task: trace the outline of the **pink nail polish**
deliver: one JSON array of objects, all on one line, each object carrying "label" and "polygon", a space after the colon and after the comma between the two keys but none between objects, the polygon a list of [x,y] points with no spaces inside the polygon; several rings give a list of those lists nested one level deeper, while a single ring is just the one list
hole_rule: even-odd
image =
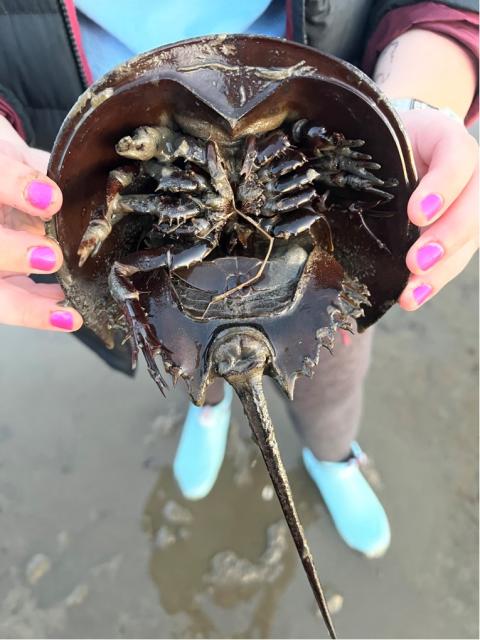
[{"label": "pink nail polish", "polygon": [[34,247],[29,251],[28,257],[30,266],[35,270],[46,271],[50,271],[54,269],[56,262],[56,256],[54,251],[50,247],[42,246]]},{"label": "pink nail polish", "polygon": [[432,291],[432,286],[425,284],[421,284],[413,290],[413,296],[417,304],[417,305],[421,305],[430,295]]},{"label": "pink nail polish", "polygon": [[436,194],[429,194],[422,199],[420,203],[421,209],[427,220],[429,220],[434,217],[436,213],[440,210],[443,204],[443,199],[440,195]]},{"label": "pink nail polish", "polygon": [[25,197],[32,205],[40,209],[45,209],[52,203],[53,197],[53,189],[50,184],[38,181],[33,181],[27,184],[25,191]]},{"label": "pink nail polish", "polygon": [[444,249],[440,244],[432,242],[427,244],[420,248],[417,252],[417,263],[420,268],[425,271],[432,267],[436,263],[443,257],[444,253]]},{"label": "pink nail polish", "polygon": [[74,325],[73,315],[67,311],[55,311],[50,314],[50,324],[55,327],[66,330],[72,330]]}]

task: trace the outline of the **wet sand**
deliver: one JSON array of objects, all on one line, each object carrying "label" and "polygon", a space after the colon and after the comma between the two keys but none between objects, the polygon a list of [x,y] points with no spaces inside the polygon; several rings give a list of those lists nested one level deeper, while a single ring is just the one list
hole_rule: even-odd
[{"label": "wet sand", "polygon": [[[324,628],[284,525],[259,454],[249,438],[240,405],[236,400],[227,458],[212,494],[201,502],[187,503],[176,488],[170,468],[187,399],[181,387],[161,398],[142,365],[134,381],[111,371],[71,337],[3,327],[0,331],[0,637],[259,638],[325,638]],[[292,485],[322,581],[330,599],[339,636],[362,638],[478,638],[477,573],[477,281],[477,263],[421,311],[411,315],[394,308],[378,325],[373,366],[368,379],[361,443],[372,459],[368,472],[386,507],[392,524],[392,546],[384,558],[370,561],[345,547],[337,536],[318,494],[300,463],[300,445],[278,400],[270,405]],[[269,398],[279,398],[269,385]]]}]

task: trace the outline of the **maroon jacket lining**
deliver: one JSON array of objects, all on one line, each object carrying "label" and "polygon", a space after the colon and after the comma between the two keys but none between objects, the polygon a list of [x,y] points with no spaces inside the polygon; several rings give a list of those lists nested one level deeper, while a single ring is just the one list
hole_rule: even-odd
[{"label": "maroon jacket lining", "polygon": [[[368,75],[373,75],[375,64],[381,52],[395,39],[412,28],[419,28],[424,29],[447,36],[454,40],[471,54],[478,68],[479,49],[478,32],[479,18],[478,14],[463,10],[459,10],[434,2],[424,2],[419,4],[398,8],[387,13],[381,20],[368,42],[362,63],[362,67]],[[476,95],[465,118],[465,125],[470,126],[478,117],[479,105],[478,84],[477,86]]]},{"label": "maroon jacket lining", "polygon": [[23,124],[21,119],[13,108],[4,98],[0,97],[0,115],[3,115],[7,120],[14,128],[17,132],[25,141],[26,135]]}]

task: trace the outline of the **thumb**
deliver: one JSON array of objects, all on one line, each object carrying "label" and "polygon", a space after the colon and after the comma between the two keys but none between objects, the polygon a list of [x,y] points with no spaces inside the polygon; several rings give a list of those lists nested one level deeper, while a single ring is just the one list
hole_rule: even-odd
[{"label": "thumb", "polygon": [[440,217],[458,197],[471,178],[476,166],[478,147],[475,140],[462,125],[440,112],[430,110],[401,114],[412,142],[415,156],[420,167],[424,167],[425,172],[408,203],[408,216],[415,225],[422,227],[430,224]]}]

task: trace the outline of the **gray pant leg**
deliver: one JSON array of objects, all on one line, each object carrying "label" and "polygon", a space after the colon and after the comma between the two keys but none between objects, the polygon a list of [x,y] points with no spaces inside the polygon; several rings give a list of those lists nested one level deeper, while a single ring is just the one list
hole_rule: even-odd
[{"label": "gray pant leg", "polygon": [[207,390],[205,398],[205,404],[210,406],[218,404],[222,401],[224,394],[224,380],[221,378],[216,378],[210,385]]},{"label": "gray pant leg", "polygon": [[350,444],[356,437],[359,426],[362,408],[363,382],[369,367],[373,330],[371,329],[363,333],[351,336],[350,344],[345,344],[341,335],[337,334],[333,356],[324,348],[320,355],[320,361],[313,378],[299,377],[296,384],[293,402],[288,402],[287,407],[295,427],[302,441],[319,460],[338,461],[344,459],[350,452]]},{"label": "gray pant leg", "polygon": [[[287,401],[287,407],[294,425],[304,445],[308,447],[318,459],[336,461],[343,459],[350,453],[351,442],[356,438],[359,426],[362,408],[363,382],[369,366],[373,332],[372,328],[362,334],[348,335],[349,344],[345,343],[341,335],[337,333],[333,356],[325,349],[321,350],[319,364],[312,379],[302,376],[297,379],[293,402]],[[223,398],[223,379],[216,379],[207,390],[206,404],[213,405],[218,404]]]}]

